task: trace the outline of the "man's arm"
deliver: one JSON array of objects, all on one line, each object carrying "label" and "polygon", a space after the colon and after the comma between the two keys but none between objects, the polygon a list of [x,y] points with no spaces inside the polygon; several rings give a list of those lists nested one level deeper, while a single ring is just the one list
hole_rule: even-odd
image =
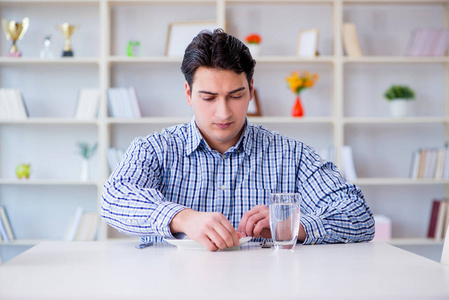
[{"label": "man's arm", "polygon": [[300,189],[302,196],[302,201],[301,222],[307,234],[304,244],[347,242],[358,242],[371,240],[374,236],[374,221],[372,213],[370,209],[367,205],[362,192],[359,187],[352,184],[344,179],[332,163],[322,161],[318,155],[310,148],[304,145],[300,152],[299,170],[296,184]]},{"label": "man's arm", "polygon": [[125,154],[123,159],[104,186],[103,198],[101,210],[102,216],[109,225],[126,234],[142,236],[156,235],[166,237],[172,237],[169,224],[174,216],[186,207],[167,201],[159,190],[162,174],[162,170],[155,149],[161,149],[161,143],[156,136],[152,136],[147,139],[135,139],[132,144]]}]

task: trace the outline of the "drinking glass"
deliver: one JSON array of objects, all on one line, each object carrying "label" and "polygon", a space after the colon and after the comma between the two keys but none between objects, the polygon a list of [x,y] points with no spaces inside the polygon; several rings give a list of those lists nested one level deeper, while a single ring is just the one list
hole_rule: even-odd
[{"label": "drinking glass", "polygon": [[294,249],[295,245],[296,245],[300,221],[300,205],[301,197],[299,193],[273,193],[270,195],[269,208],[270,229],[275,250],[284,249]]}]

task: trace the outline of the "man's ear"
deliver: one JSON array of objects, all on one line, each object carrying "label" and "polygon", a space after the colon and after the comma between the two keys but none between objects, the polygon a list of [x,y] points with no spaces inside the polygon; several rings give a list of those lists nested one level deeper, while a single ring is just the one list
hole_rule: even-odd
[{"label": "man's ear", "polygon": [[186,80],[185,85],[185,95],[187,102],[190,106],[192,106],[191,95],[191,91],[190,86]]},{"label": "man's ear", "polygon": [[252,77],[251,81],[249,89],[250,87],[250,102],[254,97],[254,88],[253,86],[254,80]]}]

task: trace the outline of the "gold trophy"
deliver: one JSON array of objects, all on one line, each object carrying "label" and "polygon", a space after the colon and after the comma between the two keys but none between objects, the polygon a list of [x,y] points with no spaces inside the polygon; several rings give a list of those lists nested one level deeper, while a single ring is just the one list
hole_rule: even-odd
[{"label": "gold trophy", "polygon": [[18,49],[16,45],[16,41],[22,39],[29,26],[29,18],[24,18],[21,23],[19,22],[13,21],[9,21],[9,23],[7,19],[2,19],[2,26],[7,39],[7,40],[11,39],[13,42],[8,54],[9,57],[20,57],[21,53]]},{"label": "gold trophy", "polygon": [[65,45],[62,53],[62,57],[70,57],[74,56],[74,54],[71,45],[70,38],[74,31],[74,30],[78,28],[78,26],[72,25],[68,23],[64,23],[60,25],[57,25],[57,28],[60,29],[65,37]]}]

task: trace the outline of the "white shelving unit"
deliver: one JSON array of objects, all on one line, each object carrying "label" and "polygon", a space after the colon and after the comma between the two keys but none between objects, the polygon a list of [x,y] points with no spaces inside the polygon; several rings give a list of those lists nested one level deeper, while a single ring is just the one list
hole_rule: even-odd
[{"label": "white shelving unit", "polygon": [[[189,121],[191,112],[183,96],[183,78],[180,70],[181,58],[164,56],[168,23],[199,20],[215,20],[230,33],[242,39],[249,33],[258,32],[263,36],[261,57],[256,57],[255,83],[264,116],[249,118],[250,122],[258,123],[299,139],[318,149],[334,146],[336,150],[336,165],[341,166],[341,149],[343,145],[352,145],[359,178],[353,182],[361,186],[374,213],[391,215],[393,220],[393,236],[400,239],[400,243],[425,243],[434,242],[425,239],[432,198],[449,196],[449,180],[414,180],[407,178],[412,151],[425,146],[442,146],[449,141],[449,57],[406,57],[402,55],[412,30],[419,27],[448,27],[448,0],[417,1],[413,0],[303,0],[200,0],[194,1],[172,0],[99,0],[95,1],[35,0],[0,0],[0,15],[8,19],[31,18],[30,30],[18,44],[24,55],[19,59],[5,57],[10,43],[0,38],[0,87],[22,89],[31,117],[24,121],[0,121],[0,204],[6,205],[19,240],[11,244],[33,244],[40,240],[58,239],[76,207],[83,204],[90,210],[99,210],[102,187],[109,175],[105,151],[109,147],[127,148],[134,137],[160,130],[164,127]],[[139,119],[122,119],[107,117],[107,88],[128,85],[136,86],[144,116]],[[397,79],[416,88],[418,97],[414,115],[406,118],[390,118],[381,93]],[[285,78],[291,71],[303,69],[319,73],[321,78],[316,86],[302,95],[306,116],[300,119],[289,117],[294,96],[286,87]],[[62,21],[82,25],[72,38],[75,58],[39,59],[40,43],[46,34],[51,34],[56,57],[63,44],[63,36],[53,28]],[[82,88],[100,88],[102,96],[99,117],[93,121],[73,120],[77,91]],[[319,57],[313,58],[299,58],[295,56],[296,41],[299,30],[313,27],[320,29]],[[75,144],[80,140],[99,143],[98,153],[92,162],[91,181],[79,181],[80,163]],[[345,22],[355,23],[364,56],[359,58],[345,57],[341,39],[341,25]],[[14,179],[14,166],[32,158],[32,177],[28,182]],[[127,41],[134,39],[142,41],[144,56],[127,58],[125,51]],[[121,238],[115,231],[102,224],[100,239]],[[50,226],[40,224],[54,219]]]}]

